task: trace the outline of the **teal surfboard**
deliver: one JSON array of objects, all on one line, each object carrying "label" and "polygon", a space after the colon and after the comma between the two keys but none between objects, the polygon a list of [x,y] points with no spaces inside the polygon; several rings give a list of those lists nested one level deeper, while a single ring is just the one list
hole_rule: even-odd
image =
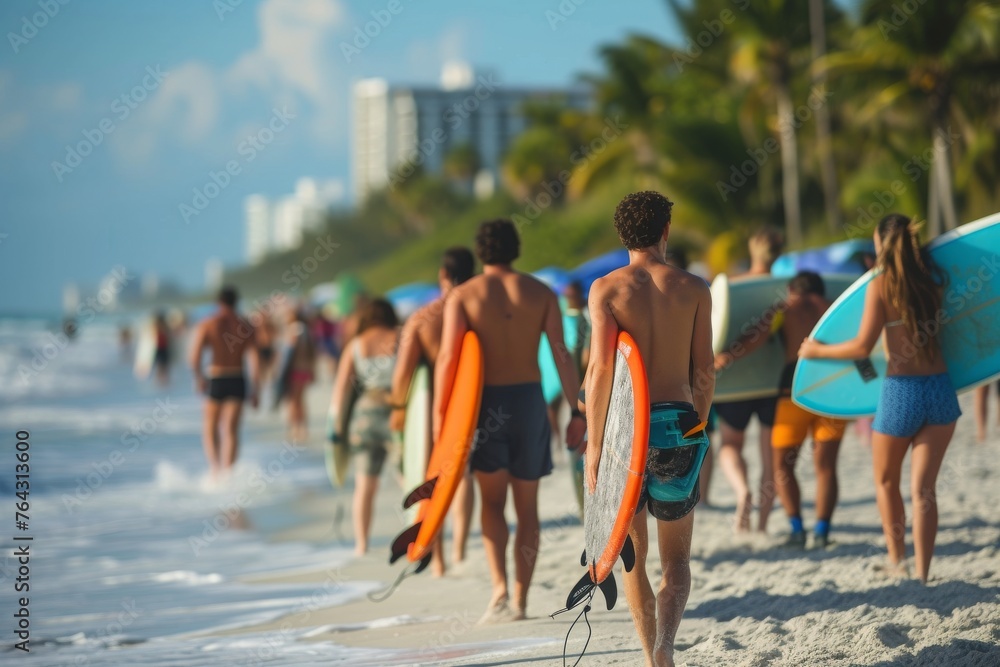
[{"label": "teal surfboard", "polygon": [[[713,304],[712,320],[713,328],[713,348],[717,354],[730,348],[744,333],[757,327],[760,322],[769,324],[783,307],[787,294],[788,277],[765,276],[730,280],[722,273],[711,284]],[[722,403],[777,396],[785,355],[781,341],[773,335],[768,341],[751,353],[741,357],[734,349],[737,359],[733,364],[716,375],[714,402]],[[856,280],[857,276],[840,274],[823,274],[827,300],[832,300],[842,293]]]},{"label": "teal surfboard", "polygon": [[[1000,376],[1000,279],[1000,222],[1000,212],[943,234],[928,245],[931,256],[948,275],[940,316],[935,323],[927,323],[929,328],[940,326],[939,340],[952,383],[958,392],[968,391]],[[852,418],[874,415],[886,367],[884,352],[880,343],[873,352],[871,364],[834,360],[799,360],[793,381],[792,396],[794,401],[806,409],[827,416]],[[867,288],[875,274],[874,270],[867,273],[835,302],[814,328],[811,337],[823,343],[839,343],[857,336]]]}]

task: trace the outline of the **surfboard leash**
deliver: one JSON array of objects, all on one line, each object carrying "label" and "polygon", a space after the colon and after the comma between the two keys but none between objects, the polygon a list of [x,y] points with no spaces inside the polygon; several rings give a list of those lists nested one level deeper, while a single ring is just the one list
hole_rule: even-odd
[{"label": "surfboard leash", "polygon": [[589,622],[588,613],[592,609],[591,602],[596,592],[597,587],[593,586],[585,597],[581,597],[579,601],[574,605],[560,610],[550,614],[550,618],[554,618],[557,615],[569,611],[585,601],[583,609],[578,615],[571,625],[567,632],[564,642],[562,658],[563,660],[563,667],[567,667],[567,655],[568,641],[575,626],[582,616],[587,626],[588,634],[580,654],[571,667],[577,667],[584,656],[589,644],[592,634],[592,628]]},{"label": "surfboard leash", "polygon": [[423,569],[421,560],[416,562],[411,563],[401,571],[392,584],[379,591],[366,593],[370,601],[377,603],[384,601],[390,597],[405,578],[417,573]]}]

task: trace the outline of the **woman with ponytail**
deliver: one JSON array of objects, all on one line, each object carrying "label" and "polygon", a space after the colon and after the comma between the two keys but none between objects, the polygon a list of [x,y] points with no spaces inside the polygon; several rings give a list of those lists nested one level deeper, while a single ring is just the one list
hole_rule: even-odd
[{"label": "woman with ponytail", "polygon": [[926,583],[937,530],[936,480],[960,411],[937,338],[945,276],[919,244],[918,227],[902,214],[890,214],[881,220],[874,235],[878,273],[868,286],[858,335],[852,340],[828,346],[807,338],[799,350],[802,358],[866,359],[884,331],[888,365],[873,426],[872,452],[878,504],[888,549],[890,575],[909,576],[905,561],[905,511],[899,485],[905,452],[912,446],[911,489],[916,576]]}]

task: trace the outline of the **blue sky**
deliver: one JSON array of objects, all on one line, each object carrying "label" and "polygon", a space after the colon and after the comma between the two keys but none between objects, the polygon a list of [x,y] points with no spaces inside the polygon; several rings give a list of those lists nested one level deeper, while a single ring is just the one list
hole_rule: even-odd
[{"label": "blue sky", "polygon": [[[242,201],[250,193],[279,196],[291,191],[297,178],[342,179],[349,190],[349,91],[352,80],[379,75],[395,82],[436,83],[444,62],[458,59],[496,72],[501,83],[566,86],[580,73],[599,70],[598,47],[638,31],[672,40],[677,35],[663,0],[561,0],[576,10],[553,29],[545,11],[559,12],[560,0],[515,0],[480,2],[399,0],[400,12],[348,63],[341,48],[376,11],[387,9],[392,0],[187,0],[171,2],[136,2],[132,0],[11,0],[0,3],[0,152],[0,312],[51,312],[59,309],[63,284],[93,284],[120,264],[140,273],[150,271],[189,287],[202,286],[206,259],[216,256],[228,264],[240,263],[244,255]],[[198,216],[185,223],[177,209],[233,159],[241,169]],[[239,144],[272,121],[276,114],[295,116],[249,161]],[[78,159],[66,150],[82,142],[93,150]]]}]

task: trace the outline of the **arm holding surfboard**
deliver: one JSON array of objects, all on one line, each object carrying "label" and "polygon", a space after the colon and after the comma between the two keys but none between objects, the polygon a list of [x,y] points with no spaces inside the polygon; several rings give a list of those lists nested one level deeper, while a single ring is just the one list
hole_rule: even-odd
[{"label": "arm holding surfboard", "polygon": [[[576,401],[580,379],[572,356],[566,347],[562,321],[562,316],[555,293],[551,293],[547,305],[544,323],[544,331],[550,341],[560,341],[552,347],[553,358],[558,371],[564,395],[568,405],[574,406]],[[573,410],[573,415],[567,427],[566,438],[567,445],[571,450],[579,447],[583,439],[586,423],[582,415],[578,410]]]},{"label": "arm holding surfboard", "polygon": [[811,338],[805,339],[800,347],[799,356],[806,359],[822,358],[827,359],[842,359],[847,360],[867,358],[877,342],[885,324],[885,308],[881,298],[884,277],[878,275],[866,291],[864,308],[859,330],[856,338],[837,344],[824,344]]},{"label": "arm holding surfboard", "polygon": [[404,428],[405,414],[405,407],[413,375],[420,360],[420,348],[417,329],[417,322],[415,317],[411,317],[404,325],[402,329],[392,381],[392,389],[391,400],[393,411],[390,420],[390,427],[393,432],[402,432]]},{"label": "arm holding surfboard", "polygon": [[434,386],[434,397],[432,415],[432,424],[433,442],[438,442],[445,410],[448,404],[458,364],[458,352],[465,334],[469,329],[468,321],[457,294],[457,288],[445,299],[444,319],[443,323],[441,345],[435,365]]},{"label": "arm holding surfboard", "polygon": [[345,431],[346,425],[342,423],[346,416],[351,387],[355,377],[354,364],[354,352],[353,347],[359,343],[355,337],[344,349],[338,365],[335,385],[331,398],[330,411],[331,421],[328,425],[328,437],[332,441]]},{"label": "arm holding surfboard", "polygon": [[604,294],[606,289],[602,278],[592,284],[589,300],[589,308],[592,315],[592,327],[590,365],[588,369],[588,381],[585,392],[589,408],[586,413],[588,432],[588,439],[585,464],[585,483],[590,494],[595,491],[611,391],[611,383],[606,380],[602,382],[598,379],[612,377],[614,372],[615,354],[618,331],[618,324]]}]

